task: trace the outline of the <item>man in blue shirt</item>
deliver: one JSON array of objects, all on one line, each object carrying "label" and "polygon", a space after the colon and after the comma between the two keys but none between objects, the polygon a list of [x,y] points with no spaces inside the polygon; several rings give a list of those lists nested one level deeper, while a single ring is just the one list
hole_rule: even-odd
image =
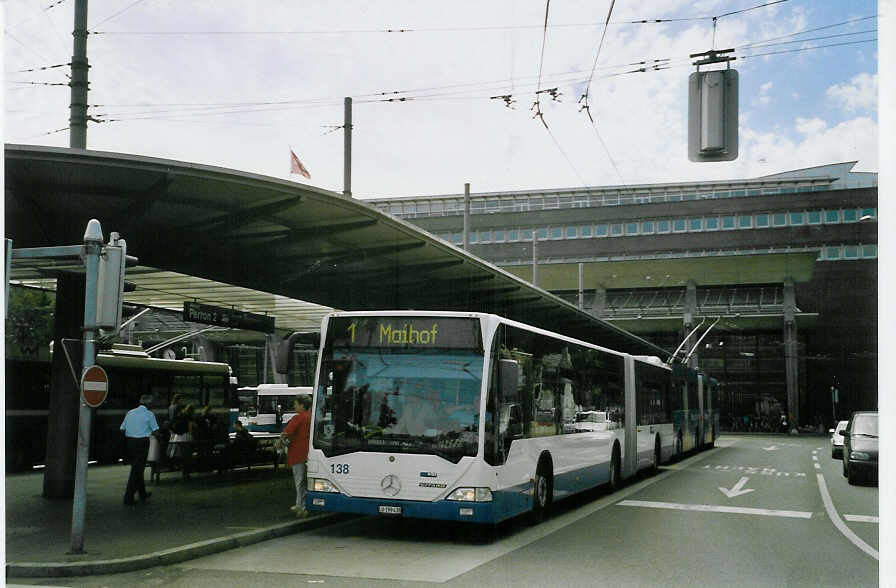
[{"label": "man in blue shirt", "polygon": [[159,428],[155,415],[146,407],[152,403],[152,395],[145,394],[140,397],[140,405],[127,413],[120,427],[126,437],[126,449],[131,463],[131,467],[124,497],[124,505],[135,505],[134,492],[139,493],[141,502],[146,500],[152,495],[145,489],[144,472],[151,436]]}]

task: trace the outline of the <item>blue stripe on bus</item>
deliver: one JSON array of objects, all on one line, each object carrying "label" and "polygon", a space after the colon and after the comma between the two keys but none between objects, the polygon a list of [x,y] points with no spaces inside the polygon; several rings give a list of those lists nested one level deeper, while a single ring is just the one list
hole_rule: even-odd
[{"label": "blue stripe on bus", "polygon": [[[489,502],[474,502],[441,500],[437,501],[413,501],[351,497],[338,493],[328,493],[308,491],[306,495],[306,505],[309,510],[318,511],[328,511],[366,515],[380,515],[379,506],[399,506],[402,510],[401,515],[386,515],[410,518],[444,520],[479,523],[496,523],[531,510],[531,493],[517,489],[493,492],[493,500]],[[461,508],[472,509],[472,515],[460,515]],[[323,506],[313,504],[315,499],[325,501]],[[531,487],[527,483],[526,490]]]}]

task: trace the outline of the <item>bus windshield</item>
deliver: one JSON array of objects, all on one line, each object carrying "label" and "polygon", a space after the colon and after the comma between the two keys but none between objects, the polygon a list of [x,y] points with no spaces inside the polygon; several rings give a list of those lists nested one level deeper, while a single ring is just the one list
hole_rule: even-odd
[{"label": "bus windshield", "polygon": [[426,454],[433,454],[456,463],[464,456],[475,456],[478,448],[478,416],[483,367],[483,355],[478,334],[479,323],[464,319],[466,330],[477,329],[469,350],[455,344],[449,349],[411,344],[385,346],[371,345],[374,341],[368,338],[360,342],[329,337],[321,366],[315,421],[314,445],[329,456],[361,451]]}]

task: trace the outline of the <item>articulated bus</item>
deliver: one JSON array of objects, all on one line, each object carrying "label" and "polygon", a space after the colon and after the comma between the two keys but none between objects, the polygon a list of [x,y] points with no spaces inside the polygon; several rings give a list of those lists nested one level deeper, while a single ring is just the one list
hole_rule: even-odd
[{"label": "articulated bus", "polygon": [[[307,508],[314,510],[493,523],[530,511],[538,521],[555,501],[606,482],[616,489],[621,480],[686,452],[714,443],[717,427],[715,388],[702,374],[649,357],[628,355],[489,314],[395,311],[333,313],[323,320],[313,405],[312,434],[309,452]],[[586,419],[595,421],[594,426],[581,426]]]},{"label": "articulated bus", "polygon": [[[97,354],[96,363],[104,368],[109,378],[109,393],[104,403],[94,410],[91,432],[90,457],[104,463],[114,463],[125,457],[124,440],[119,428],[126,412],[136,406],[142,394],[151,394],[153,398],[152,410],[161,426],[167,419],[167,409],[174,395],[179,393],[183,398],[183,405],[191,404],[197,409],[208,403],[216,420],[230,430],[238,415],[235,379],[228,364],[190,360],[172,360],[149,357],[140,346],[115,344],[112,348]],[[6,360],[6,471],[19,471],[45,462],[47,434],[50,372],[49,362]]]},{"label": "articulated bus", "polygon": [[312,386],[289,386],[285,384],[260,384],[254,387],[239,388],[238,393],[241,399],[252,396],[251,404],[248,404],[245,416],[241,415],[240,419],[250,433],[279,433],[292,416],[293,412],[293,401],[297,395],[312,395]]}]

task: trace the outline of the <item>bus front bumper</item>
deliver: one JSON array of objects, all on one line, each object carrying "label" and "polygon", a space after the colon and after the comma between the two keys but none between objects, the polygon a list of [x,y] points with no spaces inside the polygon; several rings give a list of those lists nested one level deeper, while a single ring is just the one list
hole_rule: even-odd
[{"label": "bus front bumper", "polygon": [[418,501],[379,499],[348,497],[344,494],[308,491],[306,495],[306,507],[312,511],[322,511],[410,518],[449,520],[479,523],[493,523],[505,517],[500,517],[494,501],[488,502],[442,501]]}]

